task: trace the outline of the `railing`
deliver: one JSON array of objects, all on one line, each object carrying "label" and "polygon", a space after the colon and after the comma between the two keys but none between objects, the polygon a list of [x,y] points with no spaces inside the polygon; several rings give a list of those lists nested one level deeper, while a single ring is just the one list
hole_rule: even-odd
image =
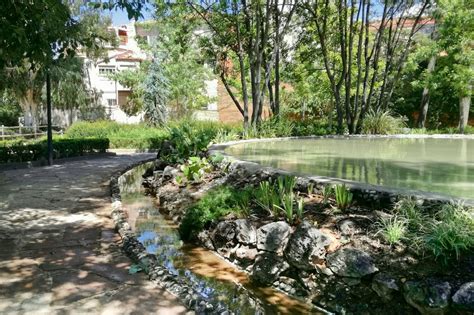
[{"label": "railing", "polygon": [[[18,138],[37,138],[43,136],[47,134],[47,125],[33,126],[19,126],[7,127],[1,124],[0,129],[0,140],[8,140]],[[53,125],[53,134],[63,134],[63,130],[61,126],[57,126]]]}]

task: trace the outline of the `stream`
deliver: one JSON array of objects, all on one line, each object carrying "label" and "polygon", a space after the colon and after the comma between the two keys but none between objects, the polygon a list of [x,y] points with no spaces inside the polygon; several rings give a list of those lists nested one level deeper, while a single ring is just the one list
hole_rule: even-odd
[{"label": "stream", "polygon": [[211,251],[193,244],[184,244],[180,239],[178,232],[178,226],[171,220],[162,214],[154,198],[145,195],[142,186],[142,175],[150,164],[148,163],[139,166],[127,172],[120,178],[119,183],[121,188],[122,204],[128,216],[129,223],[138,239],[145,247],[148,252],[155,255],[161,264],[171,272],[183,279],[208,301],[215,304],[225,305],[228,310],[236,314],[319,314],[311,305],[272,288],[265,288],[253,286],[249,279],[248,274],[240,270]]}]

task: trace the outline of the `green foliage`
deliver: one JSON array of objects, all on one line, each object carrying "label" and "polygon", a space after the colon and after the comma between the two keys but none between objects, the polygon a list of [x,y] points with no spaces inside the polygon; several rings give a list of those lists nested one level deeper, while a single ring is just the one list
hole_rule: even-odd
[{"label": "green foliage", "polygon": [[334,190],[332,186],[330,185],[325,185],[323,188],[322,192],[323,200],[323,204],[326,205],[329,203],[329,199],[333,194]]},{"label": "green foliage", "polygon": [[379,222],[380,229],[378,233],[382,234],[383,238],[391,245],[395,244],[406,238],[405,237],[407,232],[407,221],[403,217],[399,217],[395,215],[396,216],[385,218],[384,216]]},{"label": "green foliage", "polygon": [[160,54],[156,54],[153,59],[149,67],[145,77],[142,83],[143,95],[143,108],[147,121],[151,124],[155,126],[164,124],[167,118],[167,113],[168,111],[167,106],[169,98],[169,79],[165,76],[162,65],[162,58]]},{"label": "green foliage", "polygon": [[295,196],[293,192],[288,192],[290,193],[285,193],[281,194],[281,198],[280,202],[282,206],[277,206],[277,208],[281,210],[285,215],[285,217],[288,222],[288,223],[292,224],[294,219],[294,208]]},{"label": "green foliage", "polygon": [[448,203],[434,209],[424,207],[420,205],[412,198],[406,198],[401,200],[395,205],[393,218],[385,219],[381,219],[379,223],[380,231],[386,241],[391,244],[401,241],[406,242],[411,248],[420,252],[432,254],[435,258],[447,262],[460,258],[463,254],[472,252],[474,249],[474,208],[470,208],[458,203]]},{"label": "green foliage", "polygon": [[226,186],[225,186],[212,190],[208,193],[192,207],[188,208],[179,227],[179,232],[183,240],[186,241],[196,237],[197,233],[206,227],[211,223],[232,212],[239,214],[248,211],[248,205],[251,199],[250,194],[252,190],[246,189],[239,190]]},{"label": "green foliage", "polygon": [[[47,158],[47,140],[33,140],[31,141],[0,141],[0,163],[7,163],[35,161]],[[64,158],[104,152],[109,148],[109,143],[108,139],[92,138],[73,139],[61,138],[55,138],[53,141],[54,158]]]},{"label": "green foliage", "polygon": [[280,196],[276,188],[276,186],[269,181],[261,181],[255,195],[255,200],[258,205],[263,209],[269,212],[271,215],[276,216],[278,215],[278,206],[280,202]]},{"label": "green foliage", "polygon": [[423,234],[422,238],[425,244],[426,250],[430,251],[436,258],[442,258],[445,262],[453,258],[459,259],[461,254],[474,251],[474,209],[465,207],[461,204],[451,203],[442,207],[430,221],[426,222],[426,229]]},{"label": "green foliage", "polygon": [[205,174],[210,172],[212,170],[212,166],[209,163],[205,157],[201,158],[197,157],[190,157],[187,162],[181,166],[181,170],[188,181],[192,181],[199,182]]},{"label": "green foliage", "polygon": [[18,125],[18,119],[21,115],[21,109],[19,104],[15,97],[5,89],[0,95],[0,125],[10,126],[14,126]]},{"label": "green foliage", "polygon": [[363,122],[362,132],[365,134],[381,134],[383,135],[399,133],[404,125],[404,119],[402,118],[393,116],[390,110],[371,110],[367,114]]},{"label": "green foliage", "polygon": [[[294,222],[295,213],[298,219],[302,219],[304,203],[302,198],[297,199],[295,195],[294,190],[296,183],[296,178],[293,176],[279,176],[275,182],[269,181],[263,181],[259,183],[259,186],[254,193],[254,197],[256,204],[260,206],[263,209],[267,211],[273,216],[277,217],[280,213],[284,214],[286,219],[290,224]],[[295,207],[295,202],[297,203]]]},{"label": "green foliage", "polygon": [[344,211],[351,206],[353,197],[353,195],[346,186],[345,184],[339,184],[334,187],[335,196],[337,208],[342,211]]}]

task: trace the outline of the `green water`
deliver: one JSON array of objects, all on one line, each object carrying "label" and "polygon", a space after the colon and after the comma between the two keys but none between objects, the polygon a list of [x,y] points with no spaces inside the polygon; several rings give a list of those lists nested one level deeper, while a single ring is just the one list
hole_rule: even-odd
[{"label": "green water", "polygon": [[256,162],[265,165],[301,174],[321,176],[348,180],[394,188],[409,189],[474,200],[474,139],[398,138],[360,138],[344,139],[298,139],[278,141],[241,143],[228,147],[226,153],[242,160]]}]

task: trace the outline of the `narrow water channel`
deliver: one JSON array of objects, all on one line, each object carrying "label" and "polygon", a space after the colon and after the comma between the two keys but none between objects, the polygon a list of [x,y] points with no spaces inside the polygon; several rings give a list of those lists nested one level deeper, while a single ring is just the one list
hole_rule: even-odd
[{"label": "narrow water channel", "polygon": [[129,223],[139,240],[146,248],[149,253],[156,255],[162,265],[174,274],[178,275],[211,303],[222,303],[231,311],[237,314],[318,314],[310,305],[271,288],[256,287],[251,284],[248,275],[209,250],[189,244],[185,244],[180,240],[176,225],[162,214],[154,199],[145,195],[141,185],[142,176],[148,165],[141,165],[123,175],[120,181],[122,196],[122,203],[128,215]]}]

